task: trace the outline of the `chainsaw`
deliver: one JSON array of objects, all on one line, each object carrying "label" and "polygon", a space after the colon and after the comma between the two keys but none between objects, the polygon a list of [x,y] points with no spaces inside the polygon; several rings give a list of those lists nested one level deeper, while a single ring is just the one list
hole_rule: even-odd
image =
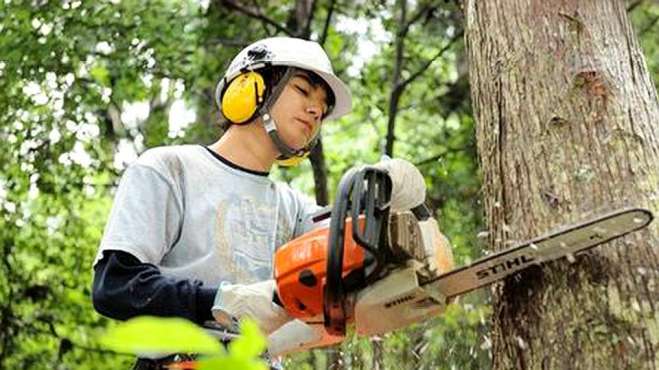
[{"label": "chainsaw", "polygon": [[334,204],[314,216],[314,222],[320,223],[329,221],[329,226],[319,228],[291,241],[277,250],[274,261],[274,270],[277,287],[275,301],[284,307],[290,315],[310,325],[323,325],[332,343],[346,335],[347,327],[353,326],[358,335],[368,336],[390,332],[438,315],[458,296],[501,280],[530,266],[574,255],[647,226],[654,218],[650,211],[638,208],[626,208],[574,225],[570,226],[481,258],[466,266],[454,268],[451,252],[437,255],[434,244],[439,231],[437,223],[426,206],[421,205],[406,211],[391,211],[392,180],[386,171],[371,165],[350,169],[340,180]]}]

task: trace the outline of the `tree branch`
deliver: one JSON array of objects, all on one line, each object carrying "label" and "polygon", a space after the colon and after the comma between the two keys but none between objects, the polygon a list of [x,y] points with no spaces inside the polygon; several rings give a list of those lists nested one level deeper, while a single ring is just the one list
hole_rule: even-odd
[{"label": "tree branch", "polygon": [[291,32],[287,28],[282,26],[277,22],[261,13],[259,9],[255,10],[233,1],[234,0],[220,0],[221,4],[244,14],[250,17],[261,21],[267,24],[272,26],[279,31],[289,36],[293,36]]},{"label": "tree branch", "polygon": [[450,153],[455,153],[460,152],[465,150],[466,148],[462,147],[458,148],[446,147],[442,152],[432,156],[424,159],[418,162],[414,163],[414,166],[419,167],[429,164],[430,164],[436,161],[442,157]]},{"label": "tree branch", "polygon": [[62,336],[58,333],[53,323],[45,317],[41,316],[37,318],[37,322],[40,322],[44,324],[48,327],[48,330],[41,329],[33,324],[29,324],[28,329],[34,333],[49,335],[60,340],[60,341],[65,340],[69,342],[72,346],[86,351],[99,353],[104,354],[126,356],[135,357],[135,355],[131,353],[118,352],[101,348],[88,346],[77,343],[71,340],[70,338]]},{"label": "tree branch", "polygon": [[304,34],[305,38],[309,38],[311,33],[311,25],[315,16],[316,7],[317,5],[317,1],[315,0],[311,0],[311,3],[309,11],[309,15],[304,27],[303,32],[303,36]]},{"label": "tree branch", "polygon": [[400,32],[400,35],[404,37],[408,32],[410,27],[415,23],[425,14],[429,11],[435,8],[434,6],[430,6],[429,4],[426,4],[420,8],[410,19],[405,22]]},{"label": "tree branch", "polygon": [[428,69],[433,62],[444,54],[456,41],[462,37],[463,32],[462,30],[452,38],[447,45],[446,45],[441,49],[431,58],[424,63],[420,68],[404,81],[400,82],[396,88],[401,90],[420,76]]},{"label": "tree branch", "polygon": [[626,8],[627,13],[631,12],[637,7],[642,4],[645,0],[637,0],[633,2]]},{"label": "tree branch", "polygon": [[322,33],[321,32],[321,37],[319,41],[319,44],[324,47],[325,42],[328,34],[332,16],[335,8],[335,0],[331,0],[330,3],[326,19],[325,20]]},{"label": "tree branch", "polygon": [[325,163],[325,161],[322,138],[320,138],[312,150],[309,157],[312,164],[312,169],[315,186],[315,196],[317,204],[321,206],[325,206],[329,204],[329,195],[327,187],[327,169]]},{"label": "tree branch", "polygon": [[659,20],[659,16],[657,16],[645,27],[639,32],[639,36],[640,36],[652,29]]},{"label": "tree branch", "polygon": [[[404,48],[405,34],[402,32],[398,32],[395,41],[395,60],[392,81],[392,87],[389,102],[388,113],[387,132],[385,146],[385,154],[393,158],[393,148],[395,140],[395,122],[398,111],[398,106],[402,92],[404,86],[401,86],[400,80],[403,67],[404,57]],[[399,0],[396,4],[400,6],[400,13],[398,23],[399,27],[405,27],[406,22],[407,4],[407,0]]]},{"label": "tree branch", "polygon": [[[0,308],[0,367],[4,366],[7,355],[11,353],[15,345],[14,334],[16,327],[16,317],[14,313],[13,302],[15,302],[15,298],[16,293],[12,279],[15,275],[10,258],[3,258],[0,266],[4,267],[2,272],[5,277],[3,283],[6,283],[5,302]],[[7,257],[11,256],[16,247],[14,243],[8,239],[0,239],[0,246]],[[7,227],[8,235],[12,235],[13,228]]]}]

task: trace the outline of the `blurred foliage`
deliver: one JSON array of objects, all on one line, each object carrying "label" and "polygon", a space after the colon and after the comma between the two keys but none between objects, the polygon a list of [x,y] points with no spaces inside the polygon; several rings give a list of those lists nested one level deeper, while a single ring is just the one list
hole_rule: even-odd
[{"label": "blurred foliage", "polygon": [[149,316],[140,316],[128,320],[112,327],[100,338],[100,343],[103,347],[117,352],[137,354],[174,353],[221,354],[224,352],[222,346],[213,336],[186,319],[178,318],[165,318]]},{"label": "blurred foliage", "polygon": [[228,344],[228,352],[214,336],[187,320],[179,318],[164,318],[144,316],[134,318],[113,326],[99,339],[103,347],[122,353],[152,356],[159,354],[179,353],[201,355],[196,362],[196,368],[209,370],[226,369],[265,370],[267,366],[264,360],[260,358],[266,348],[266,340],[255,322],[251,320],[245,320],[240,323],[241,336]]},{"label": "blurred foliage", "polygon": [[[225,6],[223,1],[118,0],[80,1],[6,1],[0,5],[0,200],[0,368],[77,369],[127,368],[134,358],[105,352],[94,339],[113,323],[93,312],[90,295],[92,266],[118,178],[127,164],[148,147],[184,143],[212,143],[221,134],[213,101],[213,87],[233,55],[246,44],[258,38],[282,33],[278,27]],[[458,265],[480,257],[482,228],[474,133],[462,41],[458,40],[404,89],[397,114],[395,156],[407,159],[420,166],[428,186],[428,202],[454,245]],[[354,99],[354,113],[322,129],[330,189],[335,188],[341,175],[352,165],[377,161],[384,148],[395,53],[395,39],[401,29],[398,19],[400,1],[315,1],[315,15],[311,24],[311,39],[322,38],[339,76],[350,84]],[[376,362],[386,368],[488,368],[490,353],[487,332],[490,310],[485,292],[470,295],[436,319],[376,338],[350,338],[340,346],[298,354],[285,360],[290,368],[327,368],[335,360],[350,368],[371,368]],[[461,13],[454,2],[409,2],[407,16],[419,15],[405,36],[402,78],[410,77],[443,48],[461,27]],[[656,35],[659,6],[645,0],[630,12],[656,85],[659,74],[659,48]],[[313,195],[313,179],[308,162],[294,169],[275,169],[271,175]],[[293,2],[261,1],[261,14],[284,27],[289,23]],[[323,33],[327,15],[332,14],[327,34]]]}]

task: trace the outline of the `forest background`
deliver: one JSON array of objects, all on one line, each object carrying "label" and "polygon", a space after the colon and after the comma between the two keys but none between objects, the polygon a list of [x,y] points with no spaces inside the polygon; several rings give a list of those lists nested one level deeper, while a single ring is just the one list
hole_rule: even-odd
[{"label": "forest background", "polygon": [[[256,38],[286,34],[319,41],[329,53],[338,75],[349,84],[353,94],[353,114],[323,127],[323,141],[310,160],[293,169],[277,168],[271,175],[314,196],[321,205],[330,203],[340,176],[353,165],[376,162],[383,153],[411,161],[423,171],[428,187],[428,201],[453,244],[457,264],[465,264],[484,254],[488,232],[484,226],[478,161],[463,35],[464,20],[460,4],[450,1],[240,1],[236,0],[200,1],[17,1],[5,0],[0,6],[0,368],[114,369],[129,366],[133,358],[110,353],[98,347],[97,340],[113,322],[94,313],[90,300],[91,266],[121,172],[146,148],[168,144],[211,143],[221,135],[212,90],[233,55]],[[492,357],[489,333],[491,306],[487,289],[467,296],[440,317],[382,337],[351,338],[339,346],[297,355],[285,360],[289,368],[488,368]],[[651,1],[627,1],[627,11],[641,44],[655,85],[659,80],[658,3]]]}]

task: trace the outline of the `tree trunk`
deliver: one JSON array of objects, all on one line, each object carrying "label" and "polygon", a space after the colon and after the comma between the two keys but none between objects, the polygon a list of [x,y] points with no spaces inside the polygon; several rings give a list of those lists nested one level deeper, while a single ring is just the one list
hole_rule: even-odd
[{"label": "tree trunk", "polygon": [[403,88],[400,85],[404,59],[404,44],[407,32],[405,28],[407,8],[407,0],[400,0],[395,3],[400,8],[398,18],[398,28],[395,40],[395,54],[394,67],[391,84],[391,89],[388,106],[387,129],[385,148],[385,154],[393,158],[393,153],[395,138],[395,126],[398,109]]},{"label": "tree trunk", "polygon": [[[625,206],[647,207],[659,215],[659,104],[643,56],[628,19],[623,0],[531,0],[521,3],[514,0],[483,1],[465,0],[466,38],[479,153],[483,174],[483,194],[491,249],[498,250],[517,240],[527,239],[563,225]],[[560,261],[543,268],[529,270],[493,289],[493,368],[498,369],[655,369],[659,367],[658,259],[659,229],[656,221],[646,229],[605,245],[568,262]]]},{"label": "tree trunk", "polygon": [[311,152],[309,158],[312,164],[312,168],[315,186],[315,198],[318,205],[325,206],[329,204],[329,199],[327,175],[327,169],[326,167],[322,140],[321,138]]}]

